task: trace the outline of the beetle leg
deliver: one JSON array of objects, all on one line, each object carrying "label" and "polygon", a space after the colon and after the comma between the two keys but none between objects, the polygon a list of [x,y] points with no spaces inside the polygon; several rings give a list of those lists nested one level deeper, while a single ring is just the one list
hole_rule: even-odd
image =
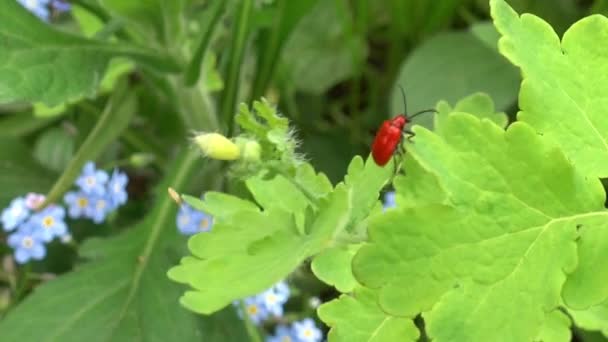
[{"label": "beetle leg", "polygon": [[409,130],[403,130],[404,135],[406,138],[408,142],[413,143],[412,138],[416,135],[413,131]]}]

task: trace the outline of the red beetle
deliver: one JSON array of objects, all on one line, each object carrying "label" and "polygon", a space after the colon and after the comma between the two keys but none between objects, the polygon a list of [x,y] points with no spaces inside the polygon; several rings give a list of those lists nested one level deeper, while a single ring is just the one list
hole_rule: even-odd
[{"label": "red beetle", "polygon": [[[401,153],[404,152],[401,145],[404,135],[408,140],[415,135],[412,131],[405,129],[405,126],[416,116],[425,113],[437,111],[434,109],[426,109],[418,112],[410,116],[404,114],[400,114],[389,120],[385,120],[378,131],[372,145],[372,156],[377,165],[382,166],[386,165],[388,163],[399,147],[401,147]],[[404,107],[406,110],[406,101],[405,94],[402,87],[400,87],[402,94],[404,103]]]}]

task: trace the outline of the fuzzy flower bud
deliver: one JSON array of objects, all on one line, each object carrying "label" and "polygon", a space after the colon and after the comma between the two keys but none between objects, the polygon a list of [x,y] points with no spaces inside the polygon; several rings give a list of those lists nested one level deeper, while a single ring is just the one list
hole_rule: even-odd
[{"label": "fuzzy flower bud", "polygon": [[199,147],[204,155],[210,158],[220,160],[235,160],[239,158],[240,152],[236,144],[224,136],[218,133],[198,133],[193,139],[194,143]]}]

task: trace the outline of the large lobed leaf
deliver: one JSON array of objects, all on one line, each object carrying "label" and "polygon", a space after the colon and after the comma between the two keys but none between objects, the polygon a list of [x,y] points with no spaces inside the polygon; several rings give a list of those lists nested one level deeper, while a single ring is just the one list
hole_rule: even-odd
[{"label": "large lobed leaf", "polygon": [[0,103],[23,101],[33,102],[40,101],[50,106],[54,106],[64,102],[75,101],[83,97],[93,96],[109,60],[116,56],[128,56],[152,65],[163,70],[174,70],[178,67],[173,63],[147,50],[133,48],[128,46],[87,39],[59,31],[44,23],[32,15],[15,1],[0,1]]},{"label": "large lobed leaf", "polygon": [[571,160],[586,173],[596,177],[608,177],[608,118],[605,114],[608,109],[608,100],[605,95],[608,56],[603,44],[608,38],[608,20],[605,16],[595,15],[582,19],[566,31],[561,41],[549,24],[535,16],[527,14],[519,15],[502,0],[492,0],[492,14],[496,26],[502,36],[499,42],[500,51],[523,71],[523,79],[519,100],[520,111],[518,115],[519,120],[529,123],[539,132],[557,142]]},{"label": "large lobed leaf", "polygon": [[[192,289],[184,294],[180,300],[183,305],[196,312],[210,314],[238,299],[258,293],[286,277],[306,259],[321,253],[337,254],[357,247],[351,244],[362,228],[354,224],[376,207],[379,192],[388,179],[389,171],[378,167],[371,161],[365,162],[358,156],[351,163],[346,181],[333,189],[324,176],[316,174],[308,164],[302,164],[296,171],[296,177],[292,182],[279,174],[269,179],[262,177],[252,177],[245,182],[256,203],[217,193],[207,193],[202,201],[192,197],[184,197],[188,203],[213,215],[215,220],[213,231],[195,235],[188,241],[192,256],[183,259],[180,265],[173,267],[168,274],[170,278],[178,282],[188,284]],[[314,270],[325,282],[346,288],[353,288],[354,282],[351,272],[332,272],[344,264],[334,264],[322,258],[314,263],[321,265]],[[348,264],[353,253],[347,252],[343,261]],[[302,189],[308,189],[306,195]]]},{"label": "large lobed leaf", "polygon": [[[183,243],[175,228],[176,206],[168,196],[160,198],[143,221],[117,237],[87,241],[81,249],[81,255],[89,261],[76,270],[40,286],[0,323],[0,341],[196,341],[212,337],[213,331],[202,330],[206,323],[174,304],[179,296],[179,287],[167,280],[163,272],[180,257],[174,246],[174,242]],[[191,152],[176,160],[173,169],[162,184],[161,189],[169,185],[182,189],[199,166],[197,153]],[[238,335],[240,330],[231,327],[232,334]],[[228,334],[216,340],[226,341]],[[241,335],[233,339],[237,341],[244,339]]]},{"label": "large lobed leaf", "polygon": [[416,172],[396,180],[399,196],[410,199],[422,189],[433,189],[435,194],[425,197],[419,207],[390,210],[372,220],[369,232],[371,242],[361,248],[353,261],[355,276],[360,283],[379,290],[379,304],[388,314],[411,317],[422,312],[429,336],[437,341],[529,341],[541,336],[565,336],[569,321],[556,317],[555,311],[561,303],[560,294],[568,272],[572,272],[577,264],[577,230],[583,226],[601,228],[608,215],[603,209],[604,193],[600,181],[586,177],[574,168],[559,149],[524,123],[514,123],[506,132],[487,119],[481,120],[466,113],[454,113],[443,120],[436,133],[417,127],[416,143],[409,146],[410,165],[417,164]]}]

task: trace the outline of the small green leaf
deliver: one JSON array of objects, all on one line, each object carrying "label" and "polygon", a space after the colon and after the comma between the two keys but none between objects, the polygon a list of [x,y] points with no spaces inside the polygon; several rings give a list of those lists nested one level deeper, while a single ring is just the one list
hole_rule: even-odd
[{"label": "small green leaf", "polygon": [[577,166],[590,175],[603,178],[608,176],[608,121],[604,114],[608,109],[608,102],[604,95],[604,81],[603,76],[607,70],[608,54],[601,43],[606,40],[608,29],[608,18],[596,14],[581,20],[568,29],[561,42],[551,26],[538,17],[527,14],[520,16],[503,0],[491,0],[492,14],[496,27],[502,35],[499,44],[500,52],[521,68],[524,79],[521,86],[518,119],[528,123],[541,133],[558,143],[565,153]]},{"label": "small green leaf", "polygon": [[572,334],[570,329],[571,321],[569,317],[563,312],[559,310],[555,310],[548,314],[544,323],[535,341],[548,342],[571,342]]},{"label": "small green leaf", "polygon": [[350,245],[331,248],[326,250],[315,256],[311,265],[311,269],[318,278],[324,282],[333,286],[342,293],[347,293],[352,291],[358,284],[351,271],[351,265],[352,259],[361,245]]},{"label": "small green leaf", "polygon": [[481,119],[487,118],[501,127],[506,127],[508,120],[506,114],[502,112],[498,113],[495,112],[494,104],[491,98],[486,93],[475,93],[460,100],[452,110],[443,100],[438,106],[439,114],[435,116],[435,127],[440,125],[439,121],[446,118],[451,112],[462,112],[471,114]]},{"label": "small green leaf", "polygon": [[330,341],[335,342],[366,341],[370,342],[417,341],[420,334],[411,319],[393,316],[382,311],[377,304],[377,293],[369,289],[363,288],[358,288],[353,295],[343,295],[339,298],[324,304],[318,308],[318,313],[321,319],[331,327],[328,337]]},{"label": "small green leaf", "polygon": [[[578,225],[595,227],[608,217],[604,209],[604,191],[599,181],[585,176],[572,166],[559,149],[524,123],[514,123],[505,131],[487,119],[480,120],[469,114],[454,113],[443,123],[440,132],[433,133],[421,127],[415,127],[416,142],[408,147],[408,158],[419,165],[417,173],[406,175],[398,189],[400,195],[411,200],[413,208],[400,207],[370,219],[369,235],[371,242],[360,249],[353,261],[353,272],[360,283],[379,290],[379,303],[383,310],[394,315],[410,317],[423,313],[429,337],[437,341],[490,341],[494,340],[529,341],[537,337],[547,318],[547,314],[561,305],[561,291],[568,272],[572,272],[577,265],[576,244]],[[417,207],[411,193],[419,193],[419,188],[433,188],[443,194],[428,196]]]}]

